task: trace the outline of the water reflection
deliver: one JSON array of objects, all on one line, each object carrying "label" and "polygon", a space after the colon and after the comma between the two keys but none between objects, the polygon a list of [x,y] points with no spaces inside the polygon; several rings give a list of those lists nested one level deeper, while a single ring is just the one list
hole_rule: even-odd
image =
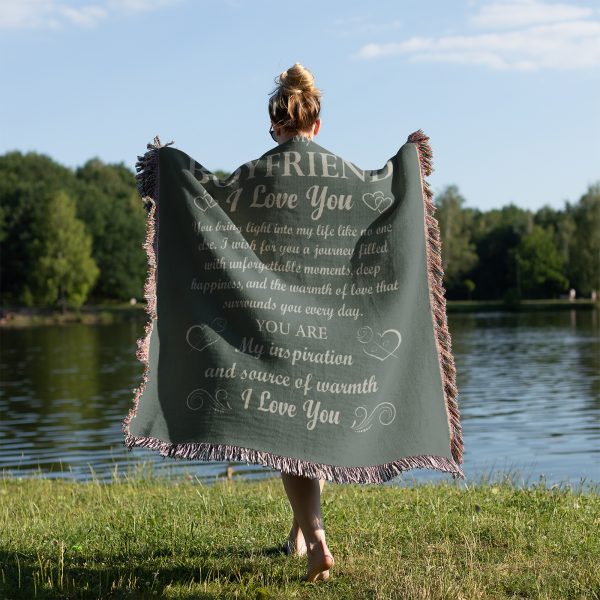
[{"label": "water reflection", "polygon": [[[465,452],[464,471],[468,480],[517,469],[523,482],[537,481],[541,473],[548,482],[578,484],[583,480],[600,482],[600,340],[598,310],[517,313],[449,313],[449,324],[456,363]],[[143,322],[129,321],[111,325],[89,325],[43,326],[3,330],[0,366],[0,468],[10,475],[27,476],[37,472],[49,477],[69,477],[85,480],[94,476],[103,480],[126,473],[148,460],[154,472],[177,476],[184,471],[207,482],[225,471],[226,464],[166,459],[149,450],[138,448],[130,453],[123,445],[121,422],[132,404],[133,389],[140,384],[143,367],[135,357],[136,341],[142,334]],[[403,485],[428,480],[451,479],[449,475],[427,470],[413,470],[389,483]],[[277,476],[278,472],[261,466],[233,463],[235,470],[251,478]]]}]

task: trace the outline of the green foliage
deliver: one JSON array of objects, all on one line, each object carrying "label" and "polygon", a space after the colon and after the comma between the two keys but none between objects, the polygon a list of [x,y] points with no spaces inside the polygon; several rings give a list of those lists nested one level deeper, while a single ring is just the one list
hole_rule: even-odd
[{"label": "green foliage", "polygon": [[40,244],[44,235],[43,226],[45,207],[44,203],[52,194],[62,190],[72,197],[76,197],[77,183],[72,171],[54,162],[50,157],[30,152],[24,155],[19,152],[10,152],[0,158],[0,205],[3,213],[0,238],[0,288],[3,299],[28,305],[34,304],[33,285],[31,279],[35,270]]},{"label": "green foliage", "polygon": [[572,208],[572,216],[575,226],[575,233],[570,239],[569,249],[570,255],[570,274],[573,285],[580,295],[589,295],[593,289],[600,293],[600,182],[590,186],[588,190],[582,197],[577,205]]},{"label": "green foliage", "polygon": [[476,285],[472,280],[467,278],[463,280],[463,286],[468,296],[468,299],[471,300],[471,298],[472,294],[476,287]]},{"label": "green foliage", "polygon": [[463,207],[464,199],[459,195],[455,186],[450,186],[436,198],[436,217],[440,226],[446,295],[449,299],[502,300],[511,304],[524,298],[555,297],[566,292],[571,285],[580,295],[588,297],[593,289],[600,290],[600,182],[590,186],[576,205],[566,204],[564,210],[556,210],[546,205],[534,213],[512,204],[485,212]]},{"label": "green foliage", "polygon": [[479,261],[476,267],[468,275],[476,284],[476,299],[496,299],[503,298],[509,289],[516,287],[516,266],[511,250],[517,247],[522,237],[527,231],[531,223],[531,212],[511,204],[499,209],[493,209],[485,213],[478,213],[474,221],[474,235]]},{"label": "green foliage", "polygon": [[533,225],[532,230],[523,237],[517,248],[511,251],[511,255],[515,257],[518,269],[517,282],[519,292],[530,298],[545,298],[552,297],[558,292],[566,290],[569,282],[563,274],[563,259],[554,245],[552,233],[538,225]]},{"label": "green foliage", "polygon": [[[132,297],[142,298],[146,269],[146,258],[142,245],[145,233],[145,212],[136,190],[134,173],[124,165],[106,165],[97,159],[91,159],[75,172],[58,164],[47,156],[34,153],[12,152],[0,157],[0,294],[3,302],[32,306],[41,302],[52,302],[56,289],[42,293],[40,280],[36,273],[45,231],[44,223],[48,203],[53,194],[62,191],[75,201],[76,217],[85,224],[85,229],[91,237],[93,259],[100,271],[93,288],[85,294],[91,293],[97,301],[106,299],[127,300]],[[89,271],[85,261],[76,268],[84,273]],[[72,297],[71,301],[77,304],[78,300]]]},{"label": "green foliage", "polygon": [[226,171],[220,170],[216,170],[212,173],[222,180],[225,180],[231,176],[231,173]]},{"label": "green foliage", "polygon": [[435,215],[438,221],[443,241],[442,252],[442,265],[444,272],[444,284],[449,288],[459,288],[464,275],[469,272],[476,266],[478,259],[472,237],[472,227],[475,216],[473,210],[464,210],[462,206],[466,200],[458,192],[458,188],[453,185],[447,187],[445,191],[435,198],[436,211]]},{"label": "green foliage", "polygon": [[146,258],[142,248],[145,231],[145,212],[135,186],[135,176],[125,165],[106,165],[97,159],[92,159],[76,170],[76,177],[81,186],[78,213],[87,226],[93,237],[93,254],[102,274],[91,294],[96,298],[110,298],[120,300],[127,300],[132,297],[141,298],[146,269]]},{"label": "green foliage", "polygon": [[87,233],[84,223],[76,217],[75,203],[65,192],[61,191],[53,194],[49,201],[43,201],[44,210],[41,214],[43,221],[37,226],[41,236],[35,240],[36,253],[33,271],[29,279],[32,287],[32,294],[37,303],[45,305],[60,304],[62,308],[81,306],[86,299],[90,288],[99,276],[99,270],[91,256],[92,242],[91,236]]},{"label": "green foliage", "polygon": [[[32,305],[42,302],[53,303],[62,297],[75,305],[81,301],[128,300],[132,297],[142,298],[148,263],[143,248],[146,226],[146,214],[137,192],[134,173],[123,164],[106,164],[94,157],[75,170],[63,167],[44,154],[15,152],[0,156],[0,300],[5,303]],[[499,300],[518,302],[521,298],[556,296],[572,286],[580,297],[600,288],[600,186],[600,182],[592,184],[576,204],[567,203],[562,211],[545,205],[535,213],[512,204],[485,212],[464,206],[465,200],[455,185],[451,185],[434,198],[442,243],[442,262],[447,299]],[[58,244],[67,241],[47,212],[54,201],[69,224],[69,235],[75,236],[72,246],[67,244],[69,256],[56,260]],[[216,169],[215,173],[222,181],[231,176],[229,172]],[[91,239],[91,263],[86,248],[86,239]],[[100,273],[94,278],[92,261]],[[74,203],[75,217],[69,212]]]}]

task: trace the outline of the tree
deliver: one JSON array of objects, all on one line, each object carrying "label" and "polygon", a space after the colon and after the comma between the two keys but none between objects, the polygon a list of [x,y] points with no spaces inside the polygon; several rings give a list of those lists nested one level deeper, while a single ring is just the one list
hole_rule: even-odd
[{"label": "tree", "polygon": [[477,266],[469,276],[474,282],[476,286],[476,296],[480,299],[496,299],[504,297],[510,291],[514,295],[518,286],[517,277],[517,266],[514,255],[511,250],[517,247],[523,237],[532,227],[531,213],[511,203],[499,209],[493,209],[485,213],[477,214],[473,224],[475,242],[479,259]]},{"label": "tree", "polygon": [[470,300],[472,299],[472,294],[475,289],[476,285],[475,284],[472,280],[467,278],[463,280],[463,286],[467,293],[467,299]]},{"label": "tree", "polygon": [[60,165],[47,156],[31,152],[23,154],[17,150],[0,157],[0,204],[3,212],[0,239],[0,289],[3,301],[27,304],[33,302],[30,279],[37,259],[36,246],[44,234],[37,229],[43,223],[44,199],[51,193],[63,190],[75,197],[77,186],[73,172],[69,169]]},{"label": "tree", "polygon": [[[69,299],[73,303],[83,296],[100,301],[107,299],[125,300],[142,295],[148,265],[143,246],[146,229],[146,213],[138,195],[134,173],[124,164],[105,164],[96,156],[74,171],[58,164],[45,154],[13,152],[0,156],[0,302],[27,304]],[[496,299],[555,293],[567,284],[587,297],[593,289],[600,290],[600,186],[599,182],[592,185],[576,204],[567,203],[562,211],[546,205],[534,213],[511,204],[485,212],[464,206],[465,200],[453,184],[434,198],[442,243],[442,265],[448,298]],[[85,288],[86,277],[76,282],[78,272],[84,275],[92,273],[81,223],[92,240],[91,252],[93,261],[100,270],[90,290]],[[70,246],[51,214],[56,209],[74,233],[74,247]],[[214,174],[223,181],[232,175],[227,171],[215,170]],[[70,258],[57,254],[59,246],[65,248]],[[55,199],[60,191],[69,199]],[[79,256],[82,263],[77,265],[73,256]],[[75,217],[68,211],[75,205]],[[53,286],[44,292],[45,284]]]},{"label": "tree", "polygon": [[534,222],[542,227],[552,233],[554,246],[555,246],[563,262],[567,279],[571,279],[570,266],[570,249],[576,229],[572,208],[568,200],[563,211],[554,209],[547,205],[542,206],[536,213],[534,217]]},{"label": "tree", "polygon": [[65,192],[53,193],[45,205],[43,216],[43,237],[36,246],[37,259],[31,281],[33,298],[40,303],[50,305],[58,303],[63,310],[68,306],[80,307],[85,301],[89,291],[99,275],[99,270],[91,255],[92,239],[86,230],[83,222],[77,219],[75,203]]},{"label": "tree", "polygon": [[590,296],[591,289],[600,290],[600,182],[589,186],[588,190],[580,199],[577,205],[573,207],[572,214],[575,225],[575,232],[571,240],[569,252],[570,256],[569,269],[573,285],[580,295]]},{"label": "tree", "polygon": [[79,186],[78,199],[78,215],[85,223],[93,238],[93,256],[101,273],[91,293],[95,298],[106,298],[126,300],[132,297],[142,297],[147,266],[145,254],[142,247],[145,234],[145,212],[137,191],[133,174],[124,164],[108,165],[96,158],[89,160],[75,172]]},{"label": "tree", "polygon": [[518,246],[510,251],[515,258],[519,269],[519,295],[531,297],[543,297],[554,296],[556,292],[565,290],[569,282],[563,274],[564,263],[554,244],[552,233],[538,225],[533,225],[532,230],[524,236]]},{"label": "tree", "polygon": [[435,198],[436,211],[435,216],[438,221],[442,243],[442,267],[444,271],[444,284],[447,289],[449,297],[457,294],[461,294],[464,289],[463,281],[464,275],[472,270],[477,263],[477,256],[474,245],[471,239],[471,226],[473,219],[473,212],[462,209],[465,200],[458,192],[457,186],[451,185]]}]

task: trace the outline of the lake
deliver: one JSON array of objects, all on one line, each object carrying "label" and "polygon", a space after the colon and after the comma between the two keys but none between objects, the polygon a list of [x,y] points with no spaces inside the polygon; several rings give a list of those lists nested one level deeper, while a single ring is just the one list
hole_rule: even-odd
[{"label": "lake", "polygon": [[[455,481],[461,486],[482,478],[510,477],[516,485],[528,485],[544,479],[546,483],[578,487],[600,482],[600,319],[597,309],[552,311],[448,313],[448,319],[457,371],[458,398],[465,446],[463,469],[467,479]],[[209,484],[224,473],[227,464],[163,458],[151,450],[137,448],[130,452],[124,445],[121,423],[132,404],[133,389],[140,384],[143,366],[135,356],[136,341],[143,333],[143,321],[135,320],[106,325],[66,324],[3,329],[0,362],[0,468],[5,475],[20,476],[66,477],[84,481],[96,478],[105,481],[140,469],[155,474],[195,477]],[[387,484],[406,485],[443,479],[452,481],[452,476],[423,468],[405,472]],[[278,477],[280,472],[261,466],[232,463],[235,472],[247,478]]]}]

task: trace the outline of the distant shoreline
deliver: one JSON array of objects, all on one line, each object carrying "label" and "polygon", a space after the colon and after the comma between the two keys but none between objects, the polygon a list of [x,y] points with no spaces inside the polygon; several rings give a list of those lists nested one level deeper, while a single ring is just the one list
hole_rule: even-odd
[{"label": "distant shoreline", "polygon": [[567,299],[546,299],[531,300],[527,299],[517,303],[507,303],[501,300],[481,301],[447,300],[447,312],[474,312],[491,311],[522,312],[526,311],[584,309],[600,309],[600,300],[594,301],[588,298],[571,300]]},{"label": "distant shoreline", "polygon": [[[121,304],[103,304],[85,305],[78,309],[68,309],[63,313],[60,309],[45,307],[28,307],[8,306],[2,307],[0,314],[0,328],[39,325],[76,323],[95,324],[106,324],[130,320],[148,320],[148,315],[145,309],[145,303],[138,303],[134,305],[125,303]],[[500,300],[484,301],[447,300],[447,313],[468,312],[512,312],[581,309],[600,309],[600,301],[595,302],[590,299],[578,299],[571,301],[567,299],[550,299],[546,300],[525,300],[515,304],[509,304]]]},{"label": "distant shoreline", "polygon": [[107,324],[131,320],[141,320],[148,319],[148,315],[145,309],[145,303],[138,303],[134,305],[127,303],[120,304],[99,304],[85,305],[77,309],[68,309],[63,313],[60,308],[50,307],[36,307],[6,306],[2,307],[0,317],[0,328],[40,325],[67,324],[72,323],[97,324]]}]

